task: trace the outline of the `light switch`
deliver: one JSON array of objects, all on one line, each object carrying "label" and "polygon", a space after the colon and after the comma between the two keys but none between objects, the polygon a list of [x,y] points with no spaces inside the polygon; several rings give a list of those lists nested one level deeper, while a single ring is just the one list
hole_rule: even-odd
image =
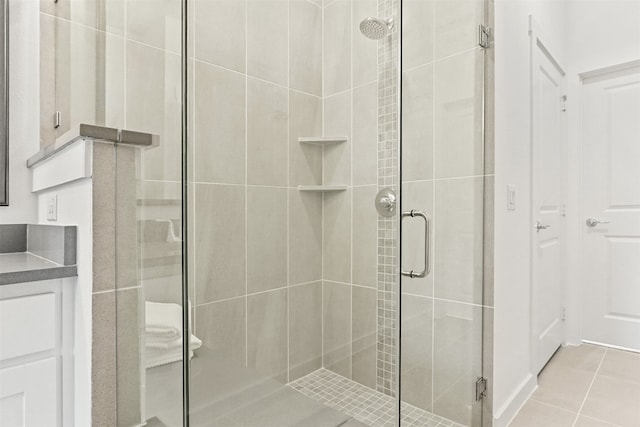
[{"label": "light switch", "polygon": [[50,196],[47,200],[47,220],[52,221],[57,221],[57,195],[52,195],[54,196]]},{"label": "light switch", "polygon": [[516,209],[516,187],[513,185],[508,185],[507,188],[507,209],[511,211],[517,210]]}]

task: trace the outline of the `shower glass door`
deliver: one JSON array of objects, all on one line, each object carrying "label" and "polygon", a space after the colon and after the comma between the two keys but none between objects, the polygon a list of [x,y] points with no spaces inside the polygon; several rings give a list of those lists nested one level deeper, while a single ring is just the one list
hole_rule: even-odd
[{"label": "shower glass door", "polygon": [[388,186],[399,195],[399,82],[400,4],[394,0],[188,0],[189,12],[189,244],[189,284],[194,355],[190,362],[189,389],[189,414],[191,426],[283,426],[396,425],[398,416],[398,355],[399,214],[388,218],[378,215],[374,201],[379,190]]},{"label": "shower glass door", "polygon": [[[488,26],[491,11],[484,0],[434,1],[404,0],[403,4],[402,73],[402,221],[401,338],[400,370],[402,426],[440,425],[444,418],[454,423],[445,425],[480,426],[483,422],[484,387],[483,374],[483,325],[490,324],[493,302],[484,285],[492,282],[490,264],[484,260],[491,254],[484,247],[490,247],[492,215],[489,208],[492,204],[493,172],[489,161],[491,136],[485,130],[485,114],[490,111],[490,93],[485,87],[485,68],[490,71],[492,50],[479,46],[480,25]],[[411,277],[410,271],[421,273],[426,268],[424,277]],[[424,220],[418,213],[424,213],[429,222]]]},{"label": "shower glass door", "polygon": [[484,82],[485,50],[477,46],[478,25],[486,21],[483,1],[354,0],[188,0],[188,81],[187,208],[188,300],[191,344],[187,378],[189,426],[426,426],[441,422],[472,426],[482,425],[481,379],[483,358],[482,329],[492,303],[484,293],[486,228],[491,224],[484,200],[491,193],[492,173],[485,165]]}]

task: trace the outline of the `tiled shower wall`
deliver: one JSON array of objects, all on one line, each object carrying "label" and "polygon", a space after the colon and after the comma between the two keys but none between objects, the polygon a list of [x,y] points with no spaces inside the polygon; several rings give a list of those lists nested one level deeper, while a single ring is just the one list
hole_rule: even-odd
[{"label": "tiled shower wall", "polygon": [[375,389],[377,381],[376,353],[378,265],[377,218],[374,202],[378,187],[378,42],[365,38],[357,28],[364,18],[378,16],[378,0],[324,0],[324,133],[328,136],[349,136],[349,143],[326,147],[324,153],[324,179],[327,184],[348,185],[347,192],[325,193],[323,203],[323,335],[324,367]]},{"label": "tiled shower wall", "polygon": [[322,148],[298,143],[298,136],[322,136],[322,2],[283,0],[214,1],[196,0],[193,4],[193,142],[193,197],[195,205],[192,227],[194,245],[192,257],[193,300],[195,304],[195,333],[213,352],[241,362],[284,383],[322,367],[322,195],[298,192],[297,185],[316,185],[322,182]]}]

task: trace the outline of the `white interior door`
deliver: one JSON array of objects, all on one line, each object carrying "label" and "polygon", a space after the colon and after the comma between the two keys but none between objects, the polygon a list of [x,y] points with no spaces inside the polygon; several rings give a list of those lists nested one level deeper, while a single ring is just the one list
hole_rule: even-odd
[{"label": "white interior door", "polygon": [[624,70],[609,72],[583,80],[582,96],[582,133],[583,171],[582,178],[583,244],[582,319],[584,340],[632,349],[640,350],[640,66]]},{"label": "white interior door", "polygon": [[533,368],[539,373],[561,344],[564,336],[563,305],[564,298],[562,265],[563,205],[565,164],[564,160],[566,133],[564,106],[565,82],[565,74],[539,38],[532,31],[532,223],[532,330]]}]

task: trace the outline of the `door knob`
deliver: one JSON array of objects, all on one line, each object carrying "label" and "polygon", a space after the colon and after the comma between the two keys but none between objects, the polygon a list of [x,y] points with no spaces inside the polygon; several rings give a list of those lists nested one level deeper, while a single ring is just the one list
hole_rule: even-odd
[{"label": "door knob", "polygon": [[585,222],[588,227],[595,227],[599,224],[606,224],[610,223],[610,221],[604,220],[598,220],[594,218],[588,218]]},{"label": "door knob", "polygon": [[550,225],[544,224],[542,224],[539,220],[536,224],[536,230],[538,231],[546,229],[550,227]]}]

